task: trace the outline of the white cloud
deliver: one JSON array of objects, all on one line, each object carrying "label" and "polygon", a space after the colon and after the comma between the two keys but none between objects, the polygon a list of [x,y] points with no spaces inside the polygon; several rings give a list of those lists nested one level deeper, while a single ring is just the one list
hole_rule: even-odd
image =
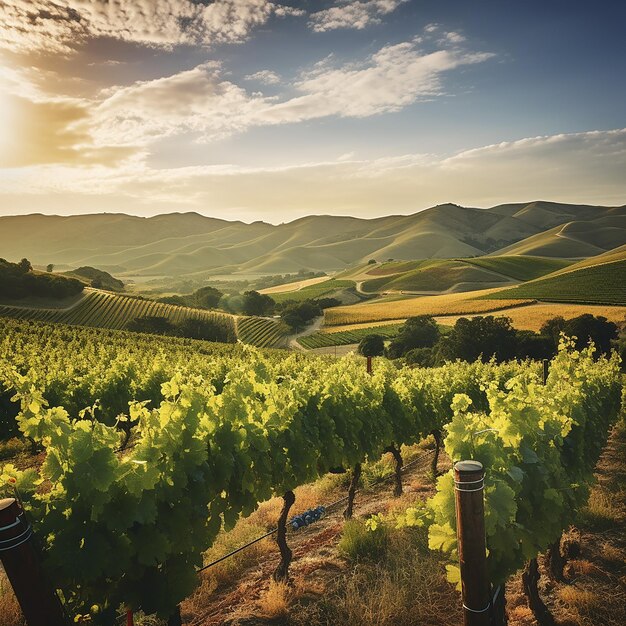
[{"label": "white cloud", "polygon": [[204,166],[153,170],[140,160],[130,161],[117,169],[101,167],[78,168],[51,166],[16,169],[0,178],[0,201],[14,212],[30,212],[35,205],[38,211],[83,212],[86,207],[146,214],[167,210],[197,210],[214,216],[253,220],[260,219],[278,222],[313,213],[346,214],[368,216],[413,212],[448,200],[467,206],[487,206],[505,202],[539,199],[594,204],[621,205],[626,202],[626,129],[527,138],[465,151],[449,157],[415,154],[372,160],[332,160],[300,166],[269,168],[245,168],[233,166]]},{"label": "white cloud", "polygon": [[[417,39],[404,43],[386,46],[365,60],[336,66],[328,59],[302,74],[292,87],[300,94],[290,98],[266,97],[256,92],[250,92],[225,78],[218,62],[209,62],[171,76],[149,81],[141,81],[129,86],[111,89],[104,93],[106,97],[94,112],[95,130],[101,141],[110,144],[147,144],[164,137],[191,132],[196,133],[201,141],[211,141],[253,127],[292,123],[332,116],[349,117],[364,117],[397,111],[418,101],[435,97],[442,93],[442,74],[462,66],[482,62],[493,56],[488,53],[463,52],[459,50],[438,50],[427,53],[419,50]],[[247,77],[274,80],[273,73],[264,71]]]},{"label": "white cloud", "polygon": [[316,32],[325,32],[331,30],[348,28],[361,30],[371,25],[380,24],[382,16],[391,13],[407,0],[339,0],[335,6],[311,14],[309,25]]},{"label": "white cloud", "polygon": [[246,80],[257,81],[267,85],[272,85],[281,83],[281,77],[275,72],[271,70],[262,70],[246,76]]},{"label": "white cloud", "polygon": [[224,42],[239,42],[245,40],[254,28],[267,22],[271,16],[301,15],[302,11],[267,0],[214,0],[210,2],[199,2],[191,0],[6,0],[0,3],[0,21],[2,28],[0,46],[9,50],[26,52],[41,51],[69,53],[87,39],[97,37],[106,37],[153,46],[166,47],[181,44],[196,44],[205,45]]}]

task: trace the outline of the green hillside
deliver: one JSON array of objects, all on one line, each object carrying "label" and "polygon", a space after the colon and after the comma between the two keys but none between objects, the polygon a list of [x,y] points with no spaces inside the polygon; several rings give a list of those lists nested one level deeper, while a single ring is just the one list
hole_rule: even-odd
[{"label": "green hillside", "polygon": [[330,297],[337,292],[354,287],[354,281],[347,280],[329,279],[329,280],[311,285],[298,290],[282,292],[277,292],[269,294],[272,299],[277,303],[281,303],[289,300],[293,300],[299,302],[309,299],[314,299],[324,297]]},{"label": "green hillside", "polygon": [[123,329],[131,321],[137,318],[151,316],[164,317],[175,323],[187,318],[198,318],[218,322],[229,330],[230,335],[235,339],[235,330],[234,317],[228,314],[161,303],[153,301],[112,294],[94,290],[85,290],[85,296],[74,305],[65,309],[38,309],[0,305],[0,316],[11,317],[18,319],[54,322],[83,326],[117,329]]},{"label": "green hillside", "polygon": [[510,282],[507,278],[461,260],[446,260],[442,261],[431,261],[423,263],[417,269],[406,272],[398,276],[385,277],[368,281],[363,284],[363,290],[367,292],[384,290],[438,292],[453,289],[466,290],[480,288],[482,283],[485,287],[491,287]]},{"label": "green hillside", "polygon": [[399,323],[356,329],[348,331],[342,331],[329,333],[319,332],[298,339],[298,343],[307,349],[311,349],[359,343],[364,337],[373,334],[377,334],[390,339],[395,337],[398,333],[400,328],[404,326],[404,323]]},{"label": "green hillside", "polygon": [[279,322],[265,318],[251,317],[239,317],[219,312],[174,305],[87,289],[83,298],[68,308],[62,309],[52,309],[34,308],[0,305],[0,316],[24,320],[33,320],[81,326],[115,329],[124,329],[134,319],[144,317],[163,317],[176,324],[187,318],[208,320],[217,323],[224,328],[232,341],[237,340],[259,347],[277,347],[287,332]]},{"label": "green hillside", "polygon": [[283,324],[276,321],[265,318],[255,317],[238,317],[236,325],[238,338],[241,342],[263,348],[272,347],[278,347],[285,336],[287,331]]},{"label": "green hillside", "polygon": [[521,281],[529,281],[543,276],[566,267],[572,264],[570,260],[528,256],[496,256],[494,257],[482,257],[470,259],[465,259],[465,262],[512,278]]},{"label": "green hillside", "polygon": [[538,279],[510,289],[503,290],[484,297],[490,299],[535,299],[544,301],[622,305],[626,304],[626,259],[585,267],[580,269]]}]

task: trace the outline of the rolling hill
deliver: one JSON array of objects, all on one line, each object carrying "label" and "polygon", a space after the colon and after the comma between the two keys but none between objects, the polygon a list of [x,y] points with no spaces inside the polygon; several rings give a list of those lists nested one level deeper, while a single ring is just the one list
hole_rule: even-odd
[{"label": "rolling hill", "polygon": [[301,269],[335,271],[373,259],[382,260],[444,259],[481,256],[486,254],[529,255],[580,259],[592,255],[598,255],[626,243],[626,207],[599,207],[538,202],[499,205],[488,209],[466,208],[451,204],[439,205],[411,215],[394,215],[373,219],[333,216],[310,216],[279,225],[257,222],[249,224],[206,217],[193,213],[172,213],[147,218],[120,214],[98,214],[63,217],[38,215],[0,217],[0,249],[5,259],[16,260],[26,257],[36,265],[54,264],[58,271],[87,265],[110,272],[121,278],[132,276],[175,276],[218,274],[270,274],[295,272]]},{"label": "rolling hill", "polygon": [[0,316],[26,320],[34,320],[82,326],[115,329],[124,329],[135,318],[154,316],[166,318],[175,324],[187,318],[208,320],[217,323],[225,329],[231,341],[237,340],[259,347],[275,347],[281,344],[286,331],[280,323],[267,318],[236,316],[225,313],[162,303],[151,300],[136,298],[87,288],[81,298],[72,301],[70,305],[63,308],[35,308],[28,306],[0,305]]},{"label": "rolling hill", "polygon": [[487,296],[490,300],[497,299],[532,299],[556,302],[626,305],[626,259],[622,259],[594,265],[590,265],[528,282],[510,289],[506,289]]}]

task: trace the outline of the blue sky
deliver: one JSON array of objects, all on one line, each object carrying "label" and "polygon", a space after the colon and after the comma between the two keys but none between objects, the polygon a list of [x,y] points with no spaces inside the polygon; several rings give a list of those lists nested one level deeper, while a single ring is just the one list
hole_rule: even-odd
[{"label": "blue sky", "polygon": [[539,198],[582,203],[625,204],[626,198],[626,42],[626,3],[507,0],[351,0],[286,2],[262,0],[111,0],[8,0],[0,8],[0,213],[68,213],[122,211],[143,215],[187,209],[222,217],[277,222],[316,212],[370,216],[412,212],[447,201],[476,206]]}]

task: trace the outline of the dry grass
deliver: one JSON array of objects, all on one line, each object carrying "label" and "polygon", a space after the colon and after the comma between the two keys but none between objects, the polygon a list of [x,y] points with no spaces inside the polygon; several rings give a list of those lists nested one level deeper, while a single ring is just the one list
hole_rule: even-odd
[{"label": "dry grass", "polygon": [[390,530],[388,547],[385,557],[375,564],[360,563],[338,578],[320,601],[310,605],[294,607],[288,623],[299,626],[307,624],[354,626],[407,626],[417,624],[427,624],[431,626],[456,626],[461,620],[457,593],[445,580],[443,568],[436,555],[427,549],[425,532],[416,529]]},{"label": "dry grass", "polygon": [[3,570],[0,574],[0,626],[26,626],[21,610],[6,575]]},{"label": "dry grass", "polygon": [[285,583],[271,581],[269,587],[257,602],[257,606],[260,616],[266,619],[274,620],[285,617],[288,613],[293,592],[291,588]]},{"label": "dry grass", "polygon": [[268,294],[290,292],[299,290],[303,288],[323,282],[332,278],[328,276],[322,276],[283,284],[268,288],[262,289],[259,292],[263,294]]},{"label": "dry grass", "polygon": [[[603,316],[616,323],[622,322],[626,317],[626,307],[622,306],[587,305],[579,304],[541,303],[498,311],[494,311],[489,314],[502,315],[511,318],[513,326],[518,329],[538,331],[547,320],[557,316],[561,316],[568,319],[587,313]],[[447,325],[454,325],[461,315],[437,317],[437,322]],[[490,303],[496,301],[485,301]]]},{"label": "dry grass", "polygon": [[476,300],[476,296],[489,294],[496,290],[480,290],[480,291],[399,299],[391,301],[366,303],[326,309],[325,314],[325,326],[355,324],[385,320],[401,320],[413,316],[425,314],[436,315],[459,315],[484,313],[532,303],[532,300]]}]

